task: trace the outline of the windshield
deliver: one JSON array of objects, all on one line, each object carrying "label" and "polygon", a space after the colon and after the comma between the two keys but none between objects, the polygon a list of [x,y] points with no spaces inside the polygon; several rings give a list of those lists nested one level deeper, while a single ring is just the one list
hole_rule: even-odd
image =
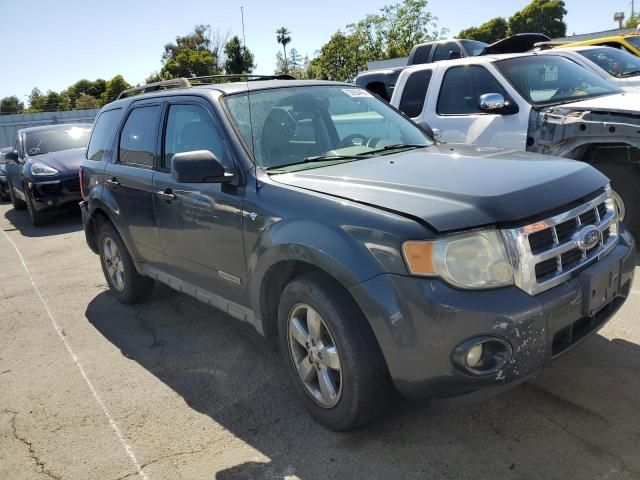
[{"label": "windshield", "polygon": [[25,136],[25,146],[26,153],[30,156],[35,156],[47,153],[78,148],[86,147],[91,129],[90,127],[72,126],[68,128],[59,128],[29,132]]},{"label": "windshield", "polygon": [[631,37],[627,37],[625,38],[627,42],[637,49],[640,49],[640,36],[633,36]]},{"label": "windshield", "polygon": [[233,120],[247,144],[252,150],[258,164],[267,169],[303,163],[315,157],[329,157],[327,161],[347,160],[338,158],[357,155],[384,153],[389,148],[400,144],[429,146],[434,142],[414,124],[365,90],[354,86],[310,86],[282,88],[250,92],[251,122],[247,93],[230,95],[226,99],[226,104]]},{"label": "windshield", "polygon": [[465,48],[470,56],[477,56],[481,54],[484,49],[489,45],[481,41],[469,40],[460,40],[460,42]]},{"label": "windshield", "polygon": [[640,58],[625,51],[608,47],[577,50],[581,55],[593,62],[606,71],[611,75],[619,78],[636,76],[640,75]]},{"label": "windshield", "polygon": [[552,55],[532,55],[507,59],[496,62],[497,66],[510,82],[529,103],[538,106],[563,103],[617,93],[621,91],[593,72],[564,57]]}]

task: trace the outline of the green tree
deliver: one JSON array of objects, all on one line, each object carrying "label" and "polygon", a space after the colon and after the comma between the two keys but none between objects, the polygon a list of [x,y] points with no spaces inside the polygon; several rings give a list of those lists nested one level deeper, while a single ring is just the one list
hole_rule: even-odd
[{"label": "green tree", "polygon": [[508,21],[510,35],[529,32],[542,33],[552,38],[563,37],[566,35],[566,24],[564,21],[564,17],[567,13],[564,0],[533,0],[530,4],[514,14]]},{"label": "green tree", "polygon": [[0,114],[9,114],[24,113],[24,103],[19,100],[17,96],[9,96],[1,99],[0,102]]},{"label": "green tree", "polygon": [[507,21],[501,17],[497,17],[486,22],[478,27],[472,27],[461,31],[457,36],[457,38],[464,39],[468,39],[480,41],[488,43],[493,43],[508,36],[508,31],[509,27]]},{"label": "green tree", "polygon": [[339,81],[350,81],[356,76],[359,69],[357,50],[357,38],[352,35],[345,34],[338,30],[331,38],[321,49],[315,65],[318,78]]},{"label": "green tree", "polygon": [[232,74],[251,73],[255,67],[253,54],[249,50],[249,49],[242,45],[238,36],[232,36],[226,44],[224,50],[225,61],[224,65],[224,69],[227,74]]},{"label": "green tree", "polygon": [[437,39],[446,33],[446,30],[438,30],[437,19],[428,9],[428,0],[404,0],[400,3],[385,6],[381,10],[382,17],[381,26],[387,46],[387,54],[390,58],[408,55],[415,44]]},{"label": "green tree", "polygon": [[156,81],[171,78],[214,75],[220,73],[219,66],[219,51],[217,43],[221,38],[219,34],[216,35],[216,44],[211,40],[212,31],[210,25],[196,25],[193,31],[183,36],[177,36],[175,41],[165,44],[162,59],[163,65],[160,72],[151,75],[148,80]]},{"label": "green tree", "polygon": [[75,104],[75,108],[79,110],[86,109],[95,109],[100,107],[100,103],[98,99],[90,95],[83,93],[76,99]]},{"label": "green tree", "polygon": [[632,16],[625,22],[624,28],[628,29],[633,28],[637,28],[640,23],[640,14],[636,14]]},{"label": "green tree", "polygon": [[284,64],[284,70],[282,73],[288,73],[288,65],[287,58],[286,45],[290,43],[291,41],[290,31],[285,27],[280,27],[276,32],[277,38],[277,42],[282,45],[283,49],[284,61],[283,66]]},{"label": "green tree", "polygon": [[110,80],[106,82],[106,87],[100,98],[101,105],[104,105],[111,102],[115,100],[121,92],[132,87],[128,82],[126,82],[122,75],[116,75]]},{"label": "green tree", "polygon": [[94,81],[91,81],[87,79],[81,79],[70,86],[64,91],[68,96],[72,105],[76,108],[75,103],[80,96],[84,94],[89,95],[97,99],[100,98],[106,89],[107,82],[101,78]]},{"label": "green tree", "polygon": [[36,86],[28,96],[28,100],[29,106],[26,111],[29,113],[40,112],[44,111],[46,100],[46,96],[42,94],[42,93]]}]

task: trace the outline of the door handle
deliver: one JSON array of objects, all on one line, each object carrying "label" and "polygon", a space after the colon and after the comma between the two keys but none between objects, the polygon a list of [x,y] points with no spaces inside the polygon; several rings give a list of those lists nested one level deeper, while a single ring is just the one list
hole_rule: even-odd
[{"label": "door handle", "polygon": [[161,199],[165,201],[170,202],[176,200],[176,195],[172,193],[173,192],[169,189],[165,189],[167,190],[157,192],[157,196]]},{"label": "door handle", "polygon": [[116,188],[119,186],[120,186],[120,184],[114,176],[113,178],[105,180],[105,184],[107,187]]}]

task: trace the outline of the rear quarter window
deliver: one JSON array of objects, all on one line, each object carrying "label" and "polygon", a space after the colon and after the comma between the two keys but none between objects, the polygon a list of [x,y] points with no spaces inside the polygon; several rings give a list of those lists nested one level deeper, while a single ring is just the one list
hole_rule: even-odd
[{"label": "rear quarter window", "polygon": [[418,117],[422,112],[424,105],[428,88],[432,74],[432,70],[421,70],[410,74],[404,86],[399,104],[399,110],[412,118]]},{"label": "rear quarter window", "polygon": [[93,131],[87,148],[86,159],[94,161],[100,161],[111,156],[113,143],[117,127],[122,117],[122,109],[116,109],[103,111],[98,117],[95,123]]}]

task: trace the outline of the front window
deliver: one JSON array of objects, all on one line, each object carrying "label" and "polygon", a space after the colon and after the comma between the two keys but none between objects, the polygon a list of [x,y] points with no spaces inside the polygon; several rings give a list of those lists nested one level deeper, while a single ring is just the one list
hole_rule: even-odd
[{"label": "front window", "polygon": [[634,47],[639,50],[640,50],[640,36],[633,36],[631,37],[626,37],[625,40]]},{"label": "front window", "polygon": [[58,128],[47,130],[40,130],[26,133],[25,138],[25,147],[26,153],[30,156],[35,156],[48,153],[86,147],[91,131],[90,127],[72,126],[68,128]]},{"label": "front window", "polygon": [[472,40],[460,40],[460,42],[464,47],[468,53],[469,56],[477,56],[481,54],[488,45],[488,44],[483,42]]},{"label": "front window", "polygon": [[568,59],[553,55],[534,55],[507,59],[495,63],[509,81],[530,104],[541,106],[571,102],[595,97],[620,93],[621,90],[613,86],[596,74]]},{"label": "front window", "polygon": [[362,159],[399,148],[433,145],[433,141],[419,128],[386,104],[363,89],[350,86],[305,86],[273,89],[251,92],[249,99],[246,92],[231,95],[226,98],[226,103],[232,119],[260,165],[267,169],[280,169],[295,165],[306,169],[319,161],[335,162]]},{"label": "front window", "polygon": [[577,52],[606,71],[611,75],[619,78],[632,77],[640,75],[640,58],[625,51],[614,49],[608,47],[596,48],[581,50]]}]

